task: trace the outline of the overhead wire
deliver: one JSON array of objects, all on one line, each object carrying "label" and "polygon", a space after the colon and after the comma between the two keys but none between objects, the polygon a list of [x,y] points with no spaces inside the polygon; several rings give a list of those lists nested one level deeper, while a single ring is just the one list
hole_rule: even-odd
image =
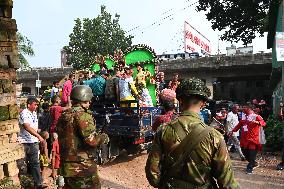
[{"label": "overhead wire", "polygon": [[[199,2],[197,1],[193,3],[192,3],[185,7],[177,10],[175,12],[168,15],[157,21],[156,21],[149,25],[137,31],[136,33],[144,33],[147,29],[152,27],[156,25],[158,26],[162,25],[164,21],[167,21],[167,19],[171,20],[175,19],[172,16],[185,10],[189,8]],[[135,26],[137,27],[130,29],[132,30],[130,30],[125,33],[129,33],[134,31],[135,32],[131,34],[135,36],[137,35],[134,34],[137,29],[141,27],[139,26]],[[185,1],[187,2],[190,0]]]},{"label": "overhead wire", "polygon": [[[184,32],[183,29],[179,29],[173,36],[170,41],[166,48],[162,51],[165,53],[171,51],[177,51],[181,50],[180,48],[183,44],[182,45],[183,39],[182,38],[178,38]],[[174,49],[168,50],[169,48],[167,47],[174,46],[177,44],[181,44],[176,48],[178,49]],[[179,28],[181,28],[180,26]]]}]

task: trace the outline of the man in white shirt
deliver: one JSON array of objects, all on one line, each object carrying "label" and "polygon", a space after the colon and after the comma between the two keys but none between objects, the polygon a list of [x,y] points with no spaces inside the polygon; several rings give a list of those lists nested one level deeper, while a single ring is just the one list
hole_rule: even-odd
[{"label": "man in white shirt", "polygon": [[[226,123],[226,130],[227,136],[239,122],[238,117],[238,111],[239,107],[238,105],[234,105],[231,112],[228,113]],[[239,137],[239,132],[235,132],[229,139],[228,144],[228,149],[229,151],[233,144],[238,153],[240,157],[244,162],[245,158],[243,154],[241,149],[240,144],[238,137]]]},{"label": "man in white shirt", "polygon": [[25,158],[27,166],[28,166],[35,183],[35,188],[38,189],[46,188],[47,187],[43,187],[43,181],[40,170],[39,157],[38,158],[39,146],[39,142],[41,142],[42,143],[46,141],[37,133],[38,127],[38,122],[36,110],[38,106],[38,100],[34,97],[27,99],[27,108],[23,110],[20,114],[19,122],[20,126],[20,132],[18,137],[18,141],[24,145],[25,153]]}]

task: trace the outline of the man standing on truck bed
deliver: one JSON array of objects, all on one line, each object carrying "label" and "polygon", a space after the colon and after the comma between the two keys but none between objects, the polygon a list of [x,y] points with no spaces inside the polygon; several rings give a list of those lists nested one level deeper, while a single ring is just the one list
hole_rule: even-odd
[{"label": "man standing on truck bed", "polygon": [[180,103],[182,112],[178,119],[172,121],[159,128],[155,137],[152,148],[149,155],[146,166],[146,175],[148,180],[151,185],[157,188],[218,188],[236,189],[240,188],[238,184],[235,180],[229,155],[222,135],[216,130],[205,125],[200,119],[199,114],[201,107],[203,107],[210,94],[210,90],[206,87],[204,82],[199,79],[194,79],[185,80],[177,87],[177,97]]},{"label": "man standing on truck bed", "polygon": [[93,96],[91,88],[84,85],[78,85],[72,89],[71,98],[73,107],[63,112],[61,118],[60,118],[56,128],[58,133],[59,139],[61,163],[60,174],[64,176],[65,182],[64,189],[77,189],[81,188],[90,189],[101,189],[100,182],[98,175],[97,166],[94,161],[96,152],[95,148],[109,141],[107,134],[98,134],[96,131],[96,126],[93,120],[92,113],[88,109],[90,105],[90,102]]}]

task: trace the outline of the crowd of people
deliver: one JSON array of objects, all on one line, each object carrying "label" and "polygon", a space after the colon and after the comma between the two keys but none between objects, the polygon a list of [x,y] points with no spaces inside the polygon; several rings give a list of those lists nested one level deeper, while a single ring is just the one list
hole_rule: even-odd
[{"label": "crowd of people", "polygon": [[[266,124],[265,122],[269,116],[268,106],[264,100],[260,100],[259,104],[255,98],[252,102],[248,102],[242,105],[236,104],[230,107],[230,111],[223,107],[218,112],[217,110],[216,115],[212,115],[211,111],[207,107],[205,103],[201,108],[199,114],[200,118],[204,123],[217,129],[220,133],[224,135],[225,142],[229,151],[236,151],[240,157],[242,161],[249,161],[246,171],[249,175],[252,173],[254,168],[258,166],[256,159],[257,152],[262,150],[262,145],[265,144],[265,136],[263,128]],[[175,107],[173,104],[175,98],[175,94],[173,90],[172,92],[166,91],[162,91],[166,93],[161,93],[161,97],[164,103],[161,104],[164,106],[165,113],[162,115],[157,117],[153,125],[153,128],[156,132],[157,128],[157,125],[161,125],[172,121],[178,117],[175,114]],[[168,97],[173,95],[174,97]]]},{"label": "crowd of people", "polygon": [[[87,101],[80,102],[85,95],[80,92],[74,94],[74,89],[84,86],[88,86],[91,92],[89,96],[88,102],[120,102],[121,107],[125,106],[122,102],[134,100],[139,100],[140,106],[149,107],[154,106],[146,84],[148,78],[152,84],[157,85],[156,95],[164,97],[166,95],[159,95],[168,91],[173,92],[177,87],[179,83],[177,74],[175,74],[172,81],[166,86],[163,72],[159,72],[154,78],[149,71],[138,65],[137,68],[137,76],[133,78],[133,67],[125,67],[123,71],[117,69],[111,70],[103,70],[95,73],[87,72],[80,74],[76,81],[75,74],[71,73],[61,87],[58,81],[54,81],[50,94],[50,101],[46,97],[43,103],[39,102],[35,97],[28,98],[26,105],[21,105],[20,116],[20,120],[21,130],[18,139],[25,147],[26,159],[28,170],[25,170],[33,176],[35,188],[45,188],[44,183],[49,175],[46,175],[46,169],[50,164],[53,172],[50,176],[56,180],[58,178],[57,171],[61,165],[60,164],[61,159],[60,154],[62,147],[59,142],[58,137],[62,137],[57,132],[57,126],[64,113],[71,111],[75,107],[82,107],[82,103]],[[174,104],[168,104],[169,109],[175,108]],[[158,97],[157,102],[162,101]],[[78,100],[81,94],[82,98]]]},{"label": "crowd of people", "polygon": [[[48,107],[45,103],[43,106],[43,111],[40,119],[38,119],[37,112],[39,101],[35,98],[27,98],[27,107],[21,110],[19,119],[20,127],[20,132],[18,137],[18,141],[24,145],[25,155],[26,168],[23,170],[23,173],[29,173],[32,175],[34,182],[34,188],[45,188],[48,186],[44,186],[44,180],[47,176],[46,173],[46,169],[49,165],[50,161],[53,169],[52,175],[55,179],[58,167],[59,169],[60,159],[58,140],[58,135],[54,132],[50,134],[49,126],[54,120],[50,121]],[[52,148],[47,149],[49,144]]]},{"label": "crowd of people", "polygon": [[134,78],[134,70],[132,66],[127,66],[122,69],[115,68],[113,69],[103,69],[97,72],[93,72],[87,71],[80,73],[77,80],[75,80],[75,74],[71,73],[67,79],[61,87],[58,81],[54,81],[53,84],[50,95],[50,97],[57,95],[61,96],[61,100],[62,106],[71,106],[70,94],[73,87],[79,85],[85,85],[89,86],[92,90],[94,96],[92,100],[94,102],[100,102],[115,103],[119,102],[120,106],[125,106],[125,101],[129,101],[138,100],[140,107],[153,107],[153,101],[152,97],[148,88],[148,83],[152,84],[156,86],[156,92],[157,99],[154,99],[158,105],[160,100],[159,98],[161,91],[166,88],[171,89],[175,91],[179,83],[179,78],[178,74],[174,74],[173,78],[170,82],[166,84],[163,72],[159,72],[153,76],[148,69],[138,64],[136,67],[137,70]]},{"label": "crowd of people", "polygon": [[[60,168],[60,172],[65,178],[65,185],[71,188],[79,188],[82,184],[91,187],[101,188],[94,159],[93,148],[108,142],[108,135],[97,133],[92,113],[88,111],[91,102],[96,101],[100,102],[105,101],[120,102],[120,107],[124,106],[123,102],[131,100],[138,100],[141,106],[153,106],[151,97],[146,86],[146,80],[152,78],[152,83],[156,84],[157,103],[163,107],[163,113],[155,118],[152,128],[156,133],[152,148],[149,152],[146,168],[147,178],[152,186],[157,186],[161,169],[155,166],[160,164],[161,153],[167,152],[172,153],[177,141],[183,146],[191,128],[198,142],[199,135],[204,132],[210,136],[204,143],[206,150],[201,146],[197,147],[191,144],[193,149],[197,148],[194,152],[190,151],[187,155],[194,154],[194,158],[206,167],[211,163],[202,158],[213,156],[215,164],[220,164],[215,173],[226,174],[223,178],[214,176],[219,186],[226,184],[230,185],[234,188],[239,188],[233,177],[233,173],[228,170],[231,165],[230,161],[223,163],[223,158],[228,158],[227,150],[235,149],[239,155],[242,161],[247,161],[246,173],[251,174],[258,165],[255,157],[265,143],[265,136],[263,128],[270,112],[264,100],[248,102],[242,105],[234,104],[230,109],[222,108],[214,115],[206,105],[210,92],[203,81],[196,79],[186,80],[180,83],[178,74],[174,74],[173,78],[167,85],[164,79],[164,73],[160,72],[153,78],[150,73],[141,66],[138,66],[137,76],[133,78],[133,67],[126,67],[123,72],[115,69],[110,71],[104,70],[94,74],[81,75],[75,81],[75,75],[71,73],[63,85],[61,95],[59,88],[59,82],[54,82],[50,95],[51,100],[42,104],[39,116],[37,112],[39,101],[35,98],[28,98],[26,108],[21,109],[20,120],[21,129],[18,141],[24,144],[27,164],[35,183],[35,188],[45,188],[44,181],[48,175],[46,175],[46,169],[50,164],[53,172],[50,176],[55,179],[61,178],[56,171]],[[191,183],[195,186],[202,184],[190,179],[185,182],[180,180],[178,171],[168,177],[178,178],[171,184],[176,186]],[[189,174],[193,168],[199,171],[200,175],[207,174],[194,165],[190,164]],[[172,159],[178,158],[174,154],[167,163],[172,164]],[[212,130],[206,129],[206,124],[217,129]],[[200,132],[190,127],[194,125],[201,130]],[[179,112],[176,106],[179,102]],[[221,152],[215,155],[216,150]],[[59,183],[59,188],[64,185]],[[208,154],[204,154],[207,149]]]}]

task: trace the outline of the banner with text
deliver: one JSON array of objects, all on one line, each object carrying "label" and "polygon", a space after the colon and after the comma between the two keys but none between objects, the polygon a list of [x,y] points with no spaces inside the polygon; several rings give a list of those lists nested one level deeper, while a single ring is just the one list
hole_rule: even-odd
[{"label": "banner with text", "polygon": [[276,44],[276,53],[277,61],[284,61],[284,32],[276,32],[275,38]]},{"label": "banner with text", "polygon": [[192,26],[187,22],[185,20],[184,27],[184,44],[185,52],[191,53],[192,52],[198,52],[204,54],[211,54],[211,45],[209,40]]}]

